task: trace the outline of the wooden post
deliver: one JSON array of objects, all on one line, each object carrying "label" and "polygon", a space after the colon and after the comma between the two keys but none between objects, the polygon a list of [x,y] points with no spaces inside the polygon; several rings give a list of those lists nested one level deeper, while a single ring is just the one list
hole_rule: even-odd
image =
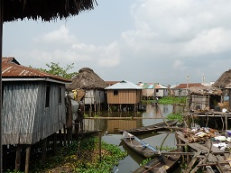
[{"label": "wooden post", "polygon": [[30,155],[31,149],[31,145],[29,145],[28,147],[27,145],[26,152],[25,165],[25,173],[29,173],[29,169]]},{"label": "wooden post", "polygon": [[226,114],[224,114],[225,120],[225,125],[227,131],[228,129],[228,115]]},{"label": "wooden post", "polygon": [[57,136],[55,132],[53,135],[53,149],[54,153],[56,153],[57,143]]},{"label": "wooden post", "polygon": [[66,146],[66,129],[64,124],[63,129],[63,134],[64,146]]},{"label": "wooden post", "polygon": [[42,161],[45,161],[46,157],[47,143],[47,138],[43,140],[42,143]]},{"label": "wooden post", "polygon": [[62,132],[63,131],[59,130],[59,145],[62,146]]},{"label": "wooden post", "polygon": [[15,164],[15,170],[18,171],[20,170],[21,160],[21,145],[17,145],[16,151]]},{"label": "wooden post", "polygon": [[69,146],[71,143],[72,129],[73,128],[67,128],[67,142]]}]

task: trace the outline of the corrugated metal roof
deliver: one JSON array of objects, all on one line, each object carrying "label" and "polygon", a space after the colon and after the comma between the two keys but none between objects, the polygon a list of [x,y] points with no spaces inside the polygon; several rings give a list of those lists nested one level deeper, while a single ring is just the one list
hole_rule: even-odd
[{"label": "corrugated metal roof", "polygon": [[141,89],[143,88],[131,82],[124,80],[111,86],[104,88],[109,90],[112,89],[118,89],[116,90],[123,89]]},{"label": "corrugated metal roof", "polygon": [[181,83],[183,84],[180,84],[174,88],[177,89],[184,89],[188,87],[188,88],[195,87],[202,87],[204,86],[200,83],[187,83],[189,84],[185,83]]},{"label": "corrugated metal roof", "polygon": [[67,83],[71,82],[70,80],[57,76],[46,73],[33,68],[27,67],[20,65],[18,61],[15,58],[11,57],[4,57],[2,60],[2,78],[8,78],[8,79],[12,78],[12,81],[17,78],[17,82],[20,79],[24,80],[26,79],[41,78],[48,78],[54,80],[53,82],[57,81],[57,82],[59,81]]},{"label": "corrugated metal roof", "polygon": [[163,89],[167,88],[167,87],[160,84],[157,84],[155,87],[155,89]]},{"label": "corrugated metal roof", "polygon": [[137,85],[141,87],[143,88],[141,89],[154,89],[154,83],[145,83],[139,82]]}]

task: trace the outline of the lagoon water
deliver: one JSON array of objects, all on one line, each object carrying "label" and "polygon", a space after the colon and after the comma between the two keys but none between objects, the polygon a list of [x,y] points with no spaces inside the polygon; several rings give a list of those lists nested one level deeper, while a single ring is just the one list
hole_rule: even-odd
[{"label": "lagoon water", "polygon": [[[114,173],[128,173],[132,172],[138,168],[140,163],[146,158],[138,155],[121,142],[122,135],[118,133],[118,129],[126,130],[128,129],[151,125],[163,121],[162,119],[147,119],[145,118],[160,118],[164,117],[173,112],[174,113],[181,112],[183,111],[183,107],[175,105],[161,105],[155,106],[157,105],[148,104],[145,112],[140,113],[124,112],[113,112],[115,113],[102,112],[100,116],[121,117],[125,117],[132,116],[131,114],[135,114],[133,116],[144,117],[145,119],[123,120],[114,120],[84,119],[84,126],[85,130],[102,130],[104,135],[102,136],[102,140],[110,144],[114,144],[118,146],[123,150],[127,151],[128,155],[127,157],[120,161],[118,166],[116,166],[113,170]],[[176,147],[176,142],[174,133],[169,132],[164,132],[154,133],[143,135],[139,135],[138,137],[153,146],[161,146]]]}]

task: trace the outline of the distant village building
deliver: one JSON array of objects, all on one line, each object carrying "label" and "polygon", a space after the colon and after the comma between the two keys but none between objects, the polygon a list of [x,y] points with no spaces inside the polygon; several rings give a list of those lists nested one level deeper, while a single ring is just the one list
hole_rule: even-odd
[{"label": "distant village building", "polygon": [[110,86],[120,82],[121,81],[105,81],[108,87],[109,86]]},{"label": "distant village building", "polygon": [[223,102],[229,103],[228,104],[229,109],[231,109],[231,69],[228,69],[230,70],[224,72],[218,79],[214,84],[213,86],[218,88],[222,90],[223,94],[221,95],[223,95],[222,100],[223,98]]},{"label": "distant village building", "polygon": [[100,110],[101,106],[105,101],[105,93],[104,89],[107,85],[105,81],[98,76],[92,69],[88,68],[84,68],[80,69],[78,74],[72,79],[72,83],[67,85],[66,86],[66,87],[68,91],[77,90],[77,94],[78,94],[78,90],[81,89],[85,91],[85,95],[83,99],[84,105],[89,107],[88,108],[91,110],[97,111],[97,109]]},{"label": "distant village building", "polygon": [[65,103],[65,84],[70,82],[69,80],[42,72],[38,70],[23,66],[14,58],[3,58],[2,67],[3,94],[2,127],[2,145],[29,144],[34,144],[39,141],[44,139],[60,130],[66,122]]},{"label": "distant village building", "polygon": [[173,91],[172,95],[179,97],[186,96],[190,93],[187,91],[191,88],[203,87],[204,86],[200,83],[184,83],[180,84],[176,86],[173,88],[171,88],[172,93]]},{"label": "distant village building", "polygon": [[155,92],[154,94],[155,90],[154,85],[156,84],[152,83],[145,83],[139,82],[137,85],[142,88],[142,99],[154,99],[155,95]]},{"label": "distant village building", "polygon": [[202,87],[193,87],[189,88],[189,99],[188,99],[190,110],[194,111],[197,110],[204,111],[208,111],[211,109],[217,109],[218,105],[218,104],[221,100],[222,91],[219,89],[211,87],[204,86]]},{"label": "distant village building", "polygon": [[133,106],[133,109],[136,110],[138,106],[138,102],[139,104],[141,100],[141,94],[142,88],[139,86],[128,81],[123,80],[123,81],[120,82],[105,88],[107,95],[107,103],[110,110],[110,106],[113,105],[119,106],[119,109],[122,110],[122,106]]},{"label": "distant village building", "polygon": [[140,83],[136,84],[142,88],[142,99],[155,99],[155,97],[163,97],[168,96],[168,88],[158,83],[148,83],[138,82]]},{"label": "distant village building", "polygon": [[156,97],[164,97],[168,96],[168,87],[164,86],[160,84],[156,84],[155,87],[155,92],[154,92]]}]

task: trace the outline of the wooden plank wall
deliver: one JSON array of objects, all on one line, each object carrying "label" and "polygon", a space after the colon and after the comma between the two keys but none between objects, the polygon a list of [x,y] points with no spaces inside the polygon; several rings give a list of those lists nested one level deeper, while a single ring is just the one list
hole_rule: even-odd
[{"label": "wooden plank wall", "polygon": [[110,104],[136,104],[140,102],[141,92],[140,90],[116,90],[118,91],[118,95],[114,95],[114,90],[107,90],[107,103]]},{"label": "wooden plank wall", "polygon": [[[66,120],[65,112],[65,108],[64,95],[65,89],[64,85],[56,84],[52,83],[38,82],[8,82],[4,83],[3,114],[3,144],[32,144],[37,142],[40,140],[45,138],[61,129]],[[49,107],[45,107],[45,102],[46,88],[47,84],[50,85],[50,102]],[[61,86],[61,103],[58,103],[58,93]]]},{"label": "wooden plank wall", "polygon": [[95,103],[100,104],[105,102],[105,92],[100,90],[86,90],[85,96],[84,98],[84,102],[87,106],[89,104],[93,104]]},{"label": "wooden plank wall", "polygon": [[199,108],[200,110],[204,110],[206,107],[209,108],[209,96],[195,95],[191,95],[191,103],[190,108],[191,110],[195,110]]}]

